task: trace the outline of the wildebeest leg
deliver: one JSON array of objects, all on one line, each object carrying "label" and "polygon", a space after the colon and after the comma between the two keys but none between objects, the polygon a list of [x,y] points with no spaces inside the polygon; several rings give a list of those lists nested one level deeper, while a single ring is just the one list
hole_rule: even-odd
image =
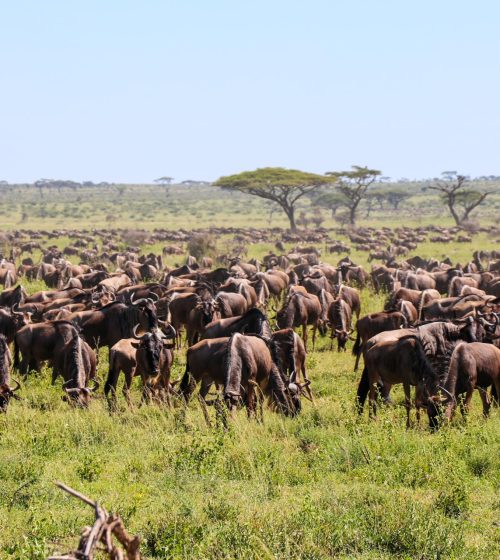
[{"label": "wildebeest leg", "polygon": [[125,372],[125,380],[124,385],[122,391],[125,398],[128,406],[133,409],[133,405],[130,396],[130,389],[135,371],[134,369],[133,371]]},{"label": "wildebeest leg", "polygon": [[477,387],[482,401],[483,409],[483,415],[484,417],[488,417],[490,412],[491,404],[491,402],[488,395],[487,390],[481,387]]},{"label": "wildebeest leg", "polygon": [[254,418],[255,418],[256,404],[255,400],[256,400],[255,388],[250,382],[247,388],[247,414],[249,419]]},{"label": "wildebeest leg", "polygon": [[362,374],[360,381],[358,385],[356,400],[356,406],[358,414],[362,414],[365,401],[367,396],[369,392],[369,383],[367,370],[365,365]]},{"label": "wildebeest leg", "polygon": [[417,424],[420,424],[420,410],[423,406],[424,401],[423,396],[423,388],[420,384],[416,386],[415,391],[415,400],[416,416]]},{"label": "wildebeest leg", "polygon": [[56,368],[57,367],[53,367],[52,374],[51,384],[54,385],[55,385],[55,383],[59,374],[59,373]]},{"label": "wildebeest leg", "polygon": [[335,337],[336,339],[334,332],[334,328],[332,327],[330,338],[331,340],[330,347],[330,351],[334,350],[333,349],[334,343]]},{"label": "wildebeest leg", "polygon": [[302,336],[304,344],[304,347],[307,353],[307,340],[308,336],[307,329],[307,324],[304,324],[302,327]]},{"label": "wildebeest leg", "polygon": [[405,405],[407,418],[406,425],[406,426],[408,430],[411,426],[411,389],[409,383],[403,383],[404,392],[405,396]]},{"label": "wildebeest leg", "polygon": [[470,403],[472,399],[474,387],[468,387],[465,398],[463,402],[463,409],[462,414],[464,417],[466,420],[469,413],[470,407]]},{"label": "wildebeest leg", "polygon": [[213,427],[210,419],[207,405],[206,400],[200,395],[202,394],[198,394],[198,400],[200,404],[206,424],[209,428]]},{"label": "wildebeest leg", "polygon": [[[312,339],[313,351],[315,350],[315,346],[316,340],[317,330],[318,326],[316,322],[313,326]],[[307,324],[306,327],[307,329]]]},{"label": "wildebeest leg", "polygon": [[369,415],[372,420],[376,419],[377,411],[376,397],[377,395],[377,383],[375,382],[370,382],[369,391]]}]

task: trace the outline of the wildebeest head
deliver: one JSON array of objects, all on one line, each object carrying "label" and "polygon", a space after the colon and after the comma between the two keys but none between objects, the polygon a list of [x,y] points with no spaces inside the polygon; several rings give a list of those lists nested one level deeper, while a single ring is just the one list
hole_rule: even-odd
[{"label": "wildebeest head", "polygon": [[6,413],[11,397],[18,400],[22,400],[18,395],[14,394],[19,390],[20,386],[19,382],[15,381],[13,382],[17,385],[13,388],[8,385],[9,384],[4,384],[0,385],[0,413]]},{"label": "wildebeest head", "polygon": [[[149,378],[156,378],[160,373],[160,367],[161,355],[163,348],[172,346],[167,341],[167,336],[162,330],[158,329],[153,332],[147,332],[141,336],[136,335],[139,324],[134,327],[134,338],[137,340],[131,344],[139,352],[141,352],[147,366],[146,372]],[[163,323],[164,329],[170,331],[169,336],[174,339],[176,335],[175,329],[167,323]],[[148,379],[148,382],[153,380]]]},{"label": "wildebeest head", "polygon": [[276,312],[276,321],[278,328],[283,329],[292,327],[293,319],[293,306],[292,297],[288,297],[285,303],[281,309]]},{"label": "wildebeest head", "polygon": [[26,312],[21,312],[17,310],[18,304],[16,303],[11,309],[11,313],[15,326],[16,330],[20,329],[24,326],[31,322],[31,317],[32,313]]},{"label": "wildebeest head", "polygon": [[[157,330],[158,326],[158,321],[157,317],[155,304],[152,298],[141,298],[137,300],[134,300],[134,296],[132,295],[130,300],[132,305],[136,306],[139,312],[139,322],[141,326],[144,331],[153,331]],[[155,293],[154,295],[158,300],[158,297]]]},{"label": "wildebeest head", "polygon": [[217,309],[218,304],[213,300],[203,300],[197,303],[196,308],[201,312],[202,320],[203,324],[206,325],[212,321],[214,314]]}]

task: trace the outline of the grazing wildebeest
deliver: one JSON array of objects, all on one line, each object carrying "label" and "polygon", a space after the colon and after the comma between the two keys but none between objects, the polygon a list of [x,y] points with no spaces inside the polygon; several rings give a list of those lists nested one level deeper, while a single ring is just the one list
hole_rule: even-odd
[{"label": "grazing wildebeest", "polygon": [[308,337],[307,330],[307,325],[312,325],[313,329],[312,337],[313,351],[315,347],[316,333],[321,316],[321,305],[317,296],[310,294],[295,293],[288,297],[283,306],[277,313],[276,318],[279,329],[288,328],[302,327],[302,336],[306,350]]},{"label": "grazing wildebeest", "polygon": [[[306,351],[302,339],[293,329],[289,328],[276,331],[272,334],[272,339],[276,342],[283,372],[289,379],[294,378],[295,382],[299,389],[305,391],[304,395],[313,401],[313,397],[310,387],[311,382],[307,375],[306,368]],[[303,382],[298,382],[301,374]]]},{"label": "grazing wildebeest", "polygon": [[246,405],[249,417],[256,413],[257,402],[264,396],[268,397],[273,407],[280,412],[288,416],[295,416],[300,410],[300,392],[293,376],[288,382],[280,370],[279,356],[275,342],[271,340],[265,340],[257,336],[248,336],[236,333],[229,338],[224,363],[224,399],[230,411],[242,401]]},{"label": "grazing wildebeest", "polygon": [[328,311],[328,321],[331,328],[331,344],[330,349],[333,349],[333,341],[336,337],[338,345],[338,352],[342,349],[346,352],[346,345],[352,331],[351,325],[352,315],[352,311],[348,303],[340,297],[337,297],[330,305]]},{"label": "grazing wildebeest", "polygon": [[[53,361],[54,370],[53,375],[53,384],[58,374],[61,374],[65,380],[63,387],[65,394],[62,398],[71,404],[82,407],[88,407],[94,391],[96,391],[99,386],[95,380],[96,364],[96,356],[94,352],[86,342],[80,338],[77,330],[73,326],[72,337],[61,348],[57,349]],[[94,384],[93,388],[88,388],[88,381],[93,378]]]},{"label": "grazing wildebeest", "polygon": [[[23,376],[26,376],[30,370],[40,371],[42,363],[48,361],[53,362],[57,352],[60,352],[66,343],[73,338],[75,327],[70,321],[53,321],[36,324],[29,324],[21,328],[14,336],[14,367],[19,370]],[[21,353],[22,359],[18,358]]]},{"label": "grazing wildebeest", "polygon": [[[370,414],[374,418],[376,414],[376,393],[377,385],[382,384],[384,398],[387,399],[392,385],[396,383],[402,383],[405,391],[405,404],[407,411],[407,426],[410,422],[410,386],[416,386],[417,420],[419,416],[419,408],[423,406],[424,397],[424,382],[433,379],[437,385],[445,370],[454,347],[460,340],[475,341],[470,322],[460,325],[441,322],[434,322],[414,328],[406,328],[383,332],[369,339],[366,343],[365,354],[365,367],[358,387],[357,396],[358,411],[362,411],[364,402],[369,392]],[[435,394],[437,390],[433,393],[427,389],[430,394]]]},{"label": "grazing wildebeest", "polygon": [[[138,324],[134,330],[134,337],[130,339],[122,339],[110,349],[109,370],[104,390],[110,406],[114,408],[116,401],[116,388],[120,372],[123,371],[125,375],[125,382],[123,388],[123,393],[129,406],[131,405],[130,396],[130,388],[134,376],[140,375],[143,383],[143,390],[141,402],[145,401],[151,395],[159,396],[161,391],[164,391],[166,402],[170,407],[170,392],[171,388],[170,377],[171,368],[173,361],[172,344],[168,342],[165,334],[160,331],[148,332],[140,337],[136,335]],[[173,330],[171,335],[176,336]]]},{"label": "grazing wildebeest", "polygon": [[8,405],[11,398],[18,399],[20,398],[14,393],[19,390],[20,386],[18,382],[15,380],[16,385],[13,389],[10,385],[10,371],[12,363],[11,356],[6,338],[0,334],[0,413],[6,413]]},{"label": "grazing wildebeest", "polygon": [[[490,411],[491,403],[487,393],[487,387],[494,386],[496,395],[500,395],[500,350],[493,345],[479,342],[471,343],[460,343],[454,348],[445,380],[441,380],[437,389],[442,392],[442,398],[431,392],[428,410],[431,426],[437,426],[438,420],[439,405],[444,406],[444,416],[447,421],[451,421],[458,402],[461,406],[463,416],[468,412],[474,389],[478,389],[482,400],[484,416],[488,416]],[[460,398],[465,394],[464,399]]]},{"label": "grazing wildebeest", "polygon": [[335,286],[335,297],[340,297],[348,304],[351,309],[353,314],[355,314],[357,318],[359,318],[361,307],[360,295],[357,289],[352,287],[341,284]]}]

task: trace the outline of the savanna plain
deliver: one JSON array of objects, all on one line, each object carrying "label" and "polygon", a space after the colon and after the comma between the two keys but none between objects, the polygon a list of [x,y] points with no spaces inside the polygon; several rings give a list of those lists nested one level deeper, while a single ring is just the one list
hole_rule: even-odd
[{"label": "savanna plain", "polygon": [[[431,433],[424,414],[421,423],[406,430],[402,389],[394,388],[394,405],[381,407],[377,421],[368,420],[367,411],[359,418],[354,405],[359,372],[353,372],[352,341],[345,353],[330,350],[330,339],[324,336],[306,359],[316,402],[306,402],[299,417],[287,418],[265,409],[263,422],[248,420],[244,410],[238,411],[226,430],[214,420],[208,427],[196,398],[186,407],[177,402],[172,409],[153,404],[141,406],[139,381],[134,381],[133,408],[127,408],[120,391],[118,410],[111,415],[102,394],[94,399],[88,410],[73,409],[61,400],[61,385],[51,386],[49,369],[29,375],[20,392],[23,401],[11,403],[7,414],[0,417],[0,558],[7,560],[43,560],[53,553],[73,548],[83,526],[92,523],[92,510],[54,487],[57,479],[101,502],[108,510],[120,513],[129,532],[141,536],[143,557],[150,559],[206,558],[291,559],[495,559],[500,555],[500,410],[494,407],[488,420],[483,419],[480,399],[475,395],[467,422],[458,414],[451,424]],[[34,188],[1,192],[0,229],[88,229],[101,227],[190,229],[209,225],[243,227],[287,226],[278,212],[270,219],[266,203],[241,195],[213,195],[208,188],[185,192],[175,188],[125,186],[75,193],[45,193],[43,199]],[[452,225],[445,213],[438,214],[430,197],[420,196],[396,213],[384,208],[360,218],[360,225],[383,226]],[[421,243],[412,254],[467,263],[475,249],[495,249],[495,239],[479,232],[470,243]],[[362,315],[382,310],[387,295],[362,289]],[[274,243],[252,243],[246,256],[260,258],[274,248]],[[176,353],[172,376],[179,379],[185,368],[185,349]],[[489,225],[499,216],[497,207],[489,207],[480,218]],[[220,252],[228,252],[233,240],[230,235],[215,239]],[[100,350],[99,379],[107,375],[107,349]],[[351,260],[369,269],[367,253],[352,251]],[[29,294],[45,288],[42,282],[21,280]],[[323,261],[334,265],[342,255],[329,255],[321,245]],[[170,256],[167,265],[182,264],[184,256]],[[323,228],[339,227],[326,213]],[[69,238],[61,237],[50,242],[62,246],[69,244]],[[146,252],[161,253],[161,245],[143,247]],[[346,241],[346,237],[332,232],[332,237]]]}]

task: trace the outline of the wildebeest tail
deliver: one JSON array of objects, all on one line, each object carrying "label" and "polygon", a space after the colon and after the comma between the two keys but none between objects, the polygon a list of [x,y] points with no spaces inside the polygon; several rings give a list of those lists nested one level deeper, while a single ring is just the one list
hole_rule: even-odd
[{"label": "wildebeest tail", "polygon": [[19,354],[20,352],[17,337],[14,337],[14,368],[18,370],[20,366],[20,359]]},{"label": "wildebeest tail", "polygon": [[352,354],[358,357],[361,353],[361,336],[359,331],[358,329],[356,339],[354,345],[353,344]]}]

